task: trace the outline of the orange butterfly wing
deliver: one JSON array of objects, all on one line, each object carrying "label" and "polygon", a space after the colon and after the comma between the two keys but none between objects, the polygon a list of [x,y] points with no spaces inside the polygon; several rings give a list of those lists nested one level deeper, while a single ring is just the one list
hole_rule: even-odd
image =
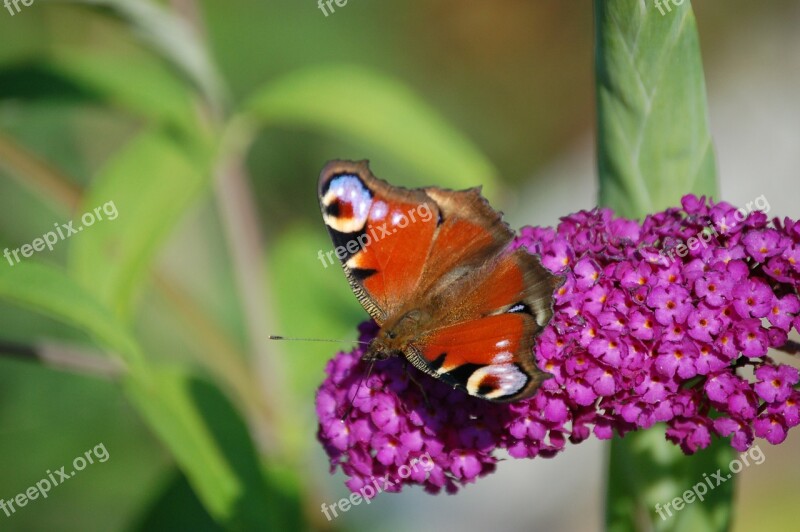
[{"label": "orange butterfly wing", "polygon": [[513,401],[532,395],[546,376],[532,363],[532,351],[535,337],[531,334],[532,317],[521,314],[502,314],[459,323],[433,332],[419,344],[419,349],[429,368],[433,370],[438,378],[475,396],[494,401]]},{"label": "orange butterfly wing", "polygon": [[535,339],[552,316],[552,293],[561,280],[549,274],[539,263],[537,259],[520,248],[512,252],[507,252],[464,281],[468,286],[454,292],[456,296],[446,305],[456,311],[442,313],[429,331],[413,343],[419,359],[408,358],[419,367],[421,361],[435,371],[437,377],[464,388],[472,395],[496,401],[512,401],[531,396],[547,376],[536,367],[533,351]]},{"label": "orange butterfly wing", "polygon": [[465,191],[451,191],[434,188],[422,189],[407,189],[395,187],[373,176],[365,162],[332,161],[326,165],[320,176],[318,191],[323,218],[349,281],[358,299],[379,325],[402,310],[410,299],[426,293],[434,285],[450,279],[482,264],[507,245],[513,237],[513,233],[475,188]]},{"label": "orange butterfly wing", "polygon": [[438,206],[421,191],[398,189],[373,176],[364,162],[357,163],[333,161],[323,169],[319,183],[319,195],[324,221],[335,245],[345,273],[358,299],[373,318],[380,324],[400,309],[409,295],[414,293],[422,273],[437,226]]}]

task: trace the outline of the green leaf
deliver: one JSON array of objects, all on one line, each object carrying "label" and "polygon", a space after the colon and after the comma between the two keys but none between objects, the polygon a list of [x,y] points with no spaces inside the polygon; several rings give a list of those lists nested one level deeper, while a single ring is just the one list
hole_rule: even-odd
[{"label": "green leaf", "polygon": [[139,517],[137,522],[129,528],[130,532],[171,532],[175,530],[191,530],[195,532],[224,532],[223,528],[215,522],[202,505],[185,476],[178,471],[174,471],[169,482],[143,515]]},{"label": "green leaf", "polygon": [[223,83],[204,45],[189,24],[164,7],[152,1],[132,0],[66,0],[70,3],[86,4],[106,9],[117,18],[125,22],[138,37],[162,57],[168,60],[194,84],[215,107],[220,107],[224,104],[225,92]]},{"label": "green leaf", "polygon": [[637,218],[667,207],[679,205],[680,197],[688,193],[712,195],[717,192],[714,155],[709,129],[705,86],[695,18],[688,0],[681,5],[665,2],[672,10],[661,15],[652,2],[633,0],[595,0],[598,134],[598,160],[600,184],[600,204],[612,207],[620,215]]},{"label": "green leaf", "polygon": [[130,396],[156,432],[167,445],[211,515],[229,530],[277,530],[302,529],[300,504],[295,494],[267,485],[258,457],[250,439],[247,428],[237,413],[219,390],[210,384],[177,370],[159,370],[155,376],[155,382],[145,387],[133,380],[129,387]]},{"label": "green leaf", "polygon": [[491,163],[465,138],[443,120],[437,112],[422,101],[407,87],[401,83],[364,69],[353,66],[322,66],[292,73],[265,86],[256,93],[244,109],[268,126],[301,126],[346,139],[372,150],[384,152],[407,164],[428,179],[435,178],[439,185],[462,189],[465,183],[484,184],[484,194],[490,197],[495,191],[496,172]]},{"label": "green leaf", "polygon": [[300,529],[291,527],[300,522],[300,511],[295,489],[285,482],[276,487],[267,484],[246,427],[230,404],[215,387],[177,369],[152,369],[143,358],[139,346],[113,314],[90,294],[55,267],[29,262],[23,262],[12,267],[0,268],[0,299],[37,311],[75,326],[96,338],[99,345],[120,357],[128,366],[126,389],[133,403],[175,458],[206,508],[217,522],[232,530]]},{"label": "green leaf", "polygon": [[[600,188],[600,205],[612,208],[617,214],[637,218],[667,207],[679,205],[680,196],[688,193],[712,195],[717,189],[714,158],[709,131],[705,89],[695,20],[688,0],[681,6],[670,4],[672,10],[661,15],[653,4],[633,0],[595,0],[598,119],[598,157]],[[734,481],[729,481],[709,493],[705,501],[691,504],[675,515],[662,520],[654,507],[671,501],[720,468],[726,468],[734,453],[727,441],[715,439],[709,449],[685,457],[677,447],[665,439],[663,425],[646,431],[634,432],[612,441],[606,509],[606,527],[616,532],[640,530],[726,530],[730,522]]]},{"label": "green leaf", "polygon": [[3,65],[0,69],[0,98],[27,101],[62,102],[86,102],[102,104],[153,120],[175,125],[195,136],[202,125],[198,122],[194,99],[189,88],[153,58],[136,56],[125,58],[125,68],[119,68],[119,58],[103,52],[81,53],[59,51],[42,59],[36,59]]},{"label": "green leaf", "polygon": [[[298,225],[280,235],[271,250],[269,268],[271,274],[270,285],[274,287],[276,304],[281,310],[279,317],[280,333],[289,336],[302,336],[312,330],[315,337],[333,339],[355,338],[354,325],[369,318],[352,293],[343,273],[338,259],[334,255],[332,263],[324,255],[334,249],[325,232]],[[292,387],[311,401],[318,386],[325,363],[338,350],[350,348],[346,342],[341,344],[305,342],[283,342],[281,346],[292,377]],[[323,261],[317,255],[319,251],[323,252]],[[296,283],[297,279],[306,279],[304,283]],[[302,324],[302,330],[297,328]]]},{"label": "green leaf", "polygon": [[201,170],[202,164],[192,162],[169,135],[160,130],[144,132],[112,158],[94,181],[83,200],[80,216],[76,215],[75,228],[86,223],[81,221],[85,212],[103,218],[70,238],[69,266],[74,277],[114,310],[124,316],[130,311],[133,298],[159,247],[188,207],[207,183],[208,173]]},{"label": "green leaf", "polygon": [[[332,243],[324,232],[300,225],[283,232],[275,241],[268,259],[269,285],[273,288],[275,306],[280,309],[276,325],[278,334],[289,336],[313,336],[318,338],[343,340],[356,339],[355,325],[369,317],[354,297],[344,276],[338,259],[334,256],[332,264],[325,259],[324,265],[319,259],[317,251],[327,252],[332,250]],[[324,342],[281,342],[279,346],[290,387],[302,404],[313,404],[316,391],[323,377],[326,363],[337,351],[350,349],[352,345],[345,341],[340,344]],[[309,450],[316,442],[308,437],[307,429],[316,423],[312,409],[296,411],[291,423],[281,427],[281,439],[298,455]],[[296,279],[306,279],[302,284]]]},{"label": "green leaf", "polygon": [[134,373],[140,373],[144,366],[144,360],[137,344],[128,331],[109,311],[102,303],[57,268],[29,261],[21,262],[12,267],[0,266],[0,298],[22,307],[37,311],[81,329],[94,337],[99,344],[121,358]]}]

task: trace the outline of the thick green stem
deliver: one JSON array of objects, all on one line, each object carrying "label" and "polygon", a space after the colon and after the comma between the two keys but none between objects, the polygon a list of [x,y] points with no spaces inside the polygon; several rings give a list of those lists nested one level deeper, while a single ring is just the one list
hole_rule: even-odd
[{"label": "thick green stem", "polygon": [[[667,207],[678,205],[684,194],[713,195],[717,190],[714,155],[709,130],[704,79],[695,20],[689,0],[680,5],[659,3],[663,13],[655,3],[633,0],[595,0],[598,175],[600,188],[599,204],[627,217],[638,218]],[[606,511],[606,528],[616,531],[656,530],[724,530],[729,528],[734,481],[729,481],[713,490],[706,499],[667,513],[663,507],[683,497],[686,490],[729,463],[733,453],[727,441],[715,440],[710,447],[692,456],[684,456],[676,446],[666,440],[663,425],[632,433],[611,442]]]}]

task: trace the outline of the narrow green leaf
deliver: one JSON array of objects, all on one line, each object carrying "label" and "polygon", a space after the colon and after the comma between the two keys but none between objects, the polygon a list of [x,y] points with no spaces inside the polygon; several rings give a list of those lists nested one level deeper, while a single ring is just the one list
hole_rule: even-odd
[{"label": "narrow green leaf", "polygon": [[157,372],[154,384],[143,388],[134,380],[129,388],[130,396],[154,429],[166,443],[211,515],[228,530],[303,530],[300,503],[295,494],[288,494],[282,489],[268,486],[262,473],[260,463],[246,426],[222,393],[214,386],[177,370],[162,370]]},{"label": "narrow green leaf", "polygon": [[202,505],[185,476],[179,471],[173,471],[169,482],[151,503],[150,507],[141,515],[137,518],[137,522],[128,528],[129,532],[171,532],[175,530],[187,530],[207,532],[225,532],[223,528],[215,522]]},{"label": "narrow green leaf", "polygon": [[[233,472],[225,462],[219,448],[206,444],[211,436],[204,424],[202,415],[191,401],[185,374],[178,371],[165,371],[158,372],[152,385],[144,385],[133,379],[128,387],[129,396],[153,429],[167,445],[181,467],[186,471],[194,486],[200,493],[212,486],[216,497],[211,497],[206,502],[212,515],[223,515],[227,505],[241,494],[241,488],[233,477]],[[203,468],[197,467],[201,464],[206,464]]]},{"label": "narrow green leaf", "polygon": [[364,69],[352,66],[323,66],[296,72],[269,84],[260,89],[244,109],[268,126],[285,125],[305,127],[347,139],[371,150],[382,151],[404,162],[428,179],[435,178],[438,184],[455,188],[464,188],[464,183],[483,184],[485,194],[490,197],[495,191],[496,172],[491,163],[467,139],[446,123],[436,111],[422,101],[408,88],[401,83]]},{"label": "narrow green leaf", "polygon": [[613,207],[618,214],[635,218],[678,204],[682,195],[689,193],[712,195],[716,193],[715,159],[709,129],[705,86],[695,18],[688,0],[681,5],[670,2],[661,2],[672,9],[662,15],[653,3],[636,0],[595,0],[598,134],[598,159],[600,183],[600,204]]},{"label": "narrow green leaf", "polygon": [[[160,130],[144,132],[113,158],[94,181],[84,198],[74,227],[83,226],[83,230],[70,238],[69,266],[73,276],[114,310],[124,316],[130,311],[132,300],[140,283],[145,277],[151,262],[159,247],[206,183],[208,174],[200,169],[203,165],[191,162],[169,135]],[[101,218],[88,227],[83,219],[85,212],[87,220]]]},{"label": "narrow green leaf", "polygon": [[[276,304],[281,309],[279,327],[280,333],[289,336],[299,336],[305,334],[300,329],[294,330],[301,323],[304,330],[313,331],[315,336],[322,338],[340,339],[349,336],[355,339],[353,333],[354,325],[369,318],[367,314],[358,303],[344,278],[338,258],[324,255],[334,249],[327,235],[322,231],[299,225],[283,233],[275,242],[270,255],[269,270],[271,274],[270,285],[274,287]],[[320,380],[320,371],[335,350],[350,348],[346,342],[341,345],[321,343],[295,342],[285,342],[281,347],[287,353],[286,362],[291,371],[294,388],[311,400]],[[308,280],[299,287],[295,281],[299,278]],[[322,260],[317,254],[322,251]]]},{"label": "narrow green leaf", "polygon": [[[354,325],[369,318],[358,303],[344,278],[338,259],[334,255],[331,263],[324,254],[332,250],[331,241],[325,232],[301,225],[288,230],[277,236],[268,259],[269,284],[273,289],[275,306],[280,309],[276,331],[285,336],[305,336],[310,331],[318,338],[356,340]],[[303,404],[313,404],[316,391],[323,376],[326,363],[337,350],[347,350],[351,347],[346,341],[340,344],[319,342],[283,342],[280,346],[290,386]],[[282,428],[281,437],[289,448],[303,452],[316,442],[308,438],[307,428],[316,422],[312,410],[301,410],[296,413],[292,423]],[[322,251],[324,263],[318,257],[317,252]],[[296,279],[306,279],[307,282],[297,283]]]},{"label": "narrow green leaf", "polygon": [[252,530],[283,529],[284,525],[299,522],[299,504],[291,491],[268,487],[263,476],[260,463],[245,426],[233,408],[216,388],[178,369],[153,369],[147,364],[136,341],[107,308],[57,268],[32,262],[23,262],[14,266],[0,267],[0,299],[47,315],[77,327],[95,338],[100,346],[118,355],[127,365],[126,389],[133,403],[174,456],[208,511],[217,522],[232,530]]},{"label": "narrow green leaf", "polygon": [[119,58],[103,52],[81,53],[59,51],[44,58],[30,59],[0,66],[0,98],[27,101],[62,102],[89,102],[120,109],[137,116],[174,125],[195,136],[202,126],[198,120],[195,102],[190,88],[170,72],[156,58],[132,56],[126,59],[125,68],[119,68]]},{"label": "narrow green leaf", "polygon": [[146,0],[62,0],[69,3],[86,4],[106,9],[117,18],[127,23],[133,32],[156,52],[170,62],[200,89],[208,101],[218,107],[224,105],[225,89],[220,76],[204,45],[187,22],[176,16],[165,7],[155,2]]},{"label": "narrow green leaf", "polygon": [[[681,6],[670,3],[671,11],[661,14],[654,4],[632,0],[595,0],[598,119],[598,157],[600,188],[600,205],[611,208],[620,215],[636,218],[667,207],[679,205],[680,196],[689,193],[712,195],[717,191],[714,156],[709,132],[705,88],[695,20],[688,0]],[[658,426],[650,430],[631,433],[611,442],[606,509],[606,527],[616,532],[647,530],[725,530],[730,524],[734,481],[729,481],[709,493],[705,501],[697,501],[663,520],[656,510],[655,504],[665,505],[718,469],[725,470],[734,454],[728,442],[715,439],[709,449],[688,457],[664,437],[664,426]]]},{"label": "narrow green leaf", "polygon": [[102,347],[106,348],[119,357],[135,372],[142,370],[144,362],[138,346],[125,327],[91,294],[68,277],[58,268],[34,262],[30,260],[14,265],[0,265],[0,298],[22,307],[37,311],[81,329],[95,338]]}]

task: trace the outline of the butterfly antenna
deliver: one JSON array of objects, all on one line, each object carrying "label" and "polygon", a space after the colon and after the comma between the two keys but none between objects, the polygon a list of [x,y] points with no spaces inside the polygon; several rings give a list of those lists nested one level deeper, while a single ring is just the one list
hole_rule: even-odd
[{"label": "butterfly antenna", "polygon": [[283,337],[285,336],[270,335],[268,339],[273,340],[298,341],[319,342],[342,343],[355,343],[368,345],[370,343],[365,341],[353,340],[343,340],[327,339],[305,338]]},{"label": "butterfly antenna", "polygon": [[344,415],[342,416],[341,421],[345,421],[351,413],[354,407],[354,401],[357,396],[359,391],[365,380],[367,380],[371,374],[375,363],[374,359],[370,361],[367,373],[361,377],[359,383],[353,396],[350,400],[348,407]]}]

